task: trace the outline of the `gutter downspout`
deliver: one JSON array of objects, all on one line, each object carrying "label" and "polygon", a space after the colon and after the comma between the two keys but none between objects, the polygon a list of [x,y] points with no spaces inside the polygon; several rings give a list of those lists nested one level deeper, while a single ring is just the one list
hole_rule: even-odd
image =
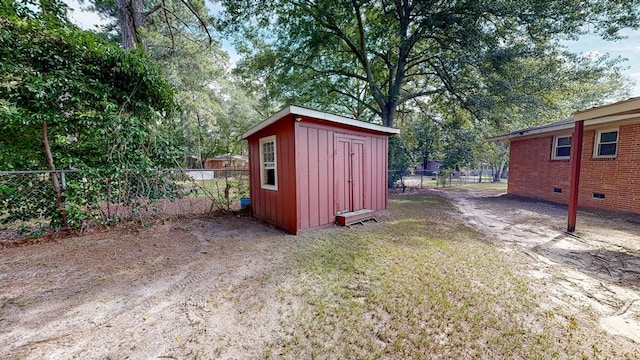
[{"label": "gutter downspout", "polygon": [[578,205],[579,184],[584,132],[584,120],[575,122],[574,131],[572,138],[572,148],[570,184],[568,218],[567,232],[572,233],[575,231]]}]

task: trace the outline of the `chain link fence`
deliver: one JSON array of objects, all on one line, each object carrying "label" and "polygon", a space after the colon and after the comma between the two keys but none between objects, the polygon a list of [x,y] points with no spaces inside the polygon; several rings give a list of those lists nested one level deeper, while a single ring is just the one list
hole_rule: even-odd
[{"label": "chain link fence", "polygon": [[[55,174],[58,179],[69,225],[73,228],[81,230],[92,223],[109,224],[128,219],[138,219],[142,224],[152,215],[198,215],[222,211],[226,212],[239,210],[242,202],[249,202],[249,170],[217,169],[213,170],[197,169],[163,169],[159,170],[122,170],[114,174],[105,174],[97,170],[29,171],[0,171],[0,241],[17,237],[27,237],[41,235],[60,225],[60,220],[55,191],[51,177]],[[388,188],[399,190],[452,186],[479,182],[480,176],[479,171],[443,171],[437,172],[388,170]],[[490,172],[484,171],[482,182],[491,182]]]},{"label": "chain link fence", "polygon": [[453,171],[451,170],[434,171],[410,170],[388,170],[388,184],[390,189],[396,189],[403,192],[407,189],[420,189],[434,187],[446,187],[483,182],[491,182],[493,178],[489,170],[482,171],[476,170]]},{"label": "chain link fence", "polygon": [[239,211],[241,199],[249,197],[249,181],[248,170],[221,170],[163,169],[149,171],[123,170],[113,174],[105,174],[98,171],[65,170],[61,171],[20,171],[0,172],[0,240],[41,235],[60,225],[60,218],[52,176],[56,176],[60,185],[67,221],[72,228],[81,229],[93,223],[108,224],[127,219],[137,218],[143,223],[148,217],[156,214],[169,215],[197,215],[220,211]]}]

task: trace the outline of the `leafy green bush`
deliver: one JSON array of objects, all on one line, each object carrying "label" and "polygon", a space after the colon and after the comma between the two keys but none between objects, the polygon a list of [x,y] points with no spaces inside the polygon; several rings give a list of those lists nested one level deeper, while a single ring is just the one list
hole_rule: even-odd
[{"label": "leafy green bush", "polygon": [[[39,218],[50,219],[52,226],[78,227],[89,218],[111,219],[110,215],[102,210],[101,204],[112,202],[128,207],[135,211],[154,199],[171,197],[177,191],[172,179],[159,177],[155,169],[172,166],[178,153],[174,140],[179,134],[172,119],[176,109],[173,89],[155,63],[141,50],[128,51],[95,35],[71,25],[66,18],[64,3],[57,0],[37,3],[9,0],[0,7],[0,120],[4,133],[13,135],[0,137],[0,170],[52,169],[51,161],[58,168],[84,169],[81,180],[68,173],[69,181],[57,190],[47,175],[25,177],[20,180],[3,176],[0,180],[0,221],[7,222]],[[45,153],[53,160],[48,162]]]}]

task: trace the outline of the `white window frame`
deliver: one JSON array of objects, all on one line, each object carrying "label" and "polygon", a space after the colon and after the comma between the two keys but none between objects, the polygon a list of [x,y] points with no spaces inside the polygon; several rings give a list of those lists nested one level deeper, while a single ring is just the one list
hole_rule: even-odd
[{"label": "white window frame", "polygon": [[[593,152],[593,158],[616,158],[619,147],[620,133],[619,128],[609,128],[607,129],[601,129],[596,131]],[[616,150],[615,154],[611,155],[599,155],[599,148],[601,144],[601,133],[613,132],[617,132],[616,140],[615,145],[616,143]]]},{"label": "white window frame", "polygon": [[[277,149],[276,136],[272,135],[266,137],[260,138],[259,142],[260,156],[260,174],[261,188],[264,189],[278,191],[278,180],[277,157]],[[266,163],[264,157],[264,144],[268,143],[272,142],[273,144],[274,153],[273,164]],[[268,184],[265,182],[267,181],[266,170],[270,169],[274,169],[274,185]]]},{"label": "white window frame", "polygon": [[[566,160],[570,159],[570,155],[568,156],[556,156],[556,154],[558,146],[558,139],[567,137],[571,138],[571,141],[569,146],[570,152],[571,154],[571,149],[573,144],[572,141],[572,134],[560,134],[562,135],[557,135],[553,137],[553,142],[551,158],[553,160]],[[566,146],[561,146],[564,147],[568,147]]]}]

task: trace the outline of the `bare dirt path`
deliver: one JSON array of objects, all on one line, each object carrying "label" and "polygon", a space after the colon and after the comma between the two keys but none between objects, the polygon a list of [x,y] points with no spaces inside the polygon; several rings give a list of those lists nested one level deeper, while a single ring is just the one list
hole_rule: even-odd
[{"label": "bare dirt path", "polygon": [[[295,302],[299,296],[296,277],[313,285],[315,277],[292,265],[305,247],[326,236],[350,239],[348,229],[324,229],[293,237],[251,219],[229,216],[220,218],[186,217],[157,221],[146,228],[118,226],[115,230],[0,251],[0,359],[259,359],[267,349],[278,348],[279,341],[291,338],[301,304]],[[640,228],[636,218],[618,219],[595,213],[579,213],[578,239],[564,234],[565,213],[562,207],[506,197],[491,191],[454,190],[429,190],[448,198],[461,212],[455,214],[496,240],[495,244],[518,264],[549,309],[558,314],[594,314],[590,318],[575,324],[594,324],[593,317],[598,318],[601,326],[614,334],[623,334],[626,338],[612,337],[625,353],[633,353],[640,345]],[[454,211],[447,203],[444,219],[450,219]],[[597,338],[601,336],[599,329],[586,329]]]},{"label": "bare dirt path", "polygon": [[450,199],[460,212],[465,221],[482,232],[497,240],[498,246],[502,246],[506,252],[519,256],[525,254],[520,261],[535,285],[548,294],[549,307],[557,306],[574,310],[576,314],[586,312],[594,314],[599,320],[600,326],[611,334],[624,336],[640,344],[640,216],[590,211],[579,211],[577,229],[573,236],[566,233],[566,206],[518,198],[492,190],[472,190],[449,188],[445,190],[431,190]]},{"label": "bare dirt path", "polygon": [[103,233],[22,248],[4,249],[0,261],[0,352],[3,359],[171,359],[250,358],[258,356],[286,311],[278,305],[273,288],[257,286],[269,276],[276,276],[289,247],[296,246],[295,238],[251,220],[229,217],[220,219],[188,219],[156,225],[148,229]]}]

